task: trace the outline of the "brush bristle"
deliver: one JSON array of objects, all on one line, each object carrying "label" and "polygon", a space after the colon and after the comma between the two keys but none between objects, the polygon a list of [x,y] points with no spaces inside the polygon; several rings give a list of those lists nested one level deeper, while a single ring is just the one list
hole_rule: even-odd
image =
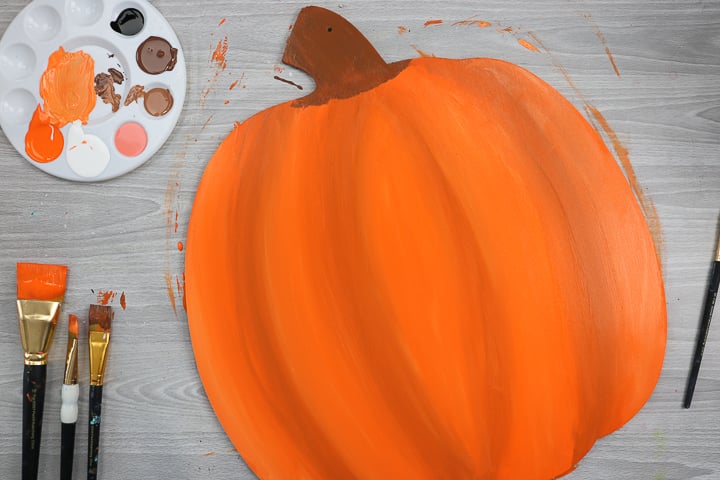
[{"label": "brush bristle", "polygon": [[73,314],[69,314],[68,330],[69,334],[75,335],[76,339],[79,335],[78,322],[78,318],[77,316]]},{"label": "brush bristle", "polygon": [[105,305],[98,305],[94,304],[90,306],[89,313],[89,331],[105,331],[109,332],[111,328],[111,324],[113,317],[112,307]]},{"label": "brush bristle", "polygon": [[62,301],[65,293],[66,287],[67,266],[61,265],[38,264],[30,263],[17,263],[17,298],[23,300],[33,300]]}]

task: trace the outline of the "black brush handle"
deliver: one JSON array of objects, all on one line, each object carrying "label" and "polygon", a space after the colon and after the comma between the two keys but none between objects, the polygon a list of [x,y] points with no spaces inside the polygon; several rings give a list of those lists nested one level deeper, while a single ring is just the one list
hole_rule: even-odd
[{"label": "black brush handle", "polygon": [[25,365],[23,377],[23,427],[22,450],[22,480],[36,480],[38,476],[39,455],[41,439],[47,369],[47,365]]},{"label": "black brush handle", "polygon": [[99,449],[99,445],[101,418],[102,385],[98,386],[89,386],[89,417],[88,440],[88,461],[87,480],[97,480]]},{"label": "black brush handle", "polygon": [[75,437],[76,423],[61,423],[61,480],[71,480],[72,478]]},{"label": "black brush handle", "polygon": [[720,283],[720,261],[715,261],[712,268],[710,282],[705,298],[701,324],[696,343],[691,371],[687,384],[683,406],[687,409],[691,406],[693,396],[708,335],[714,307]]}]

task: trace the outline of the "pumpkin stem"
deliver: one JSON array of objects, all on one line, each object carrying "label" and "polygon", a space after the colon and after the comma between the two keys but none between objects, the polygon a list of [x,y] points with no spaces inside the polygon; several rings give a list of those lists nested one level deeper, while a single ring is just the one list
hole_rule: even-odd
[{"label": "pumpkin stem", "polygon": [[394,77],[404,69],[408,61],[387,64],[363,34],[348,21],[334,12],[317,6],[308,6],[300,11],[287,42],[282,61],[309,74],[315,80],[316,88],[312,93],[296,101],[295,106],[319,105],[326,103],[331,99],[347,98],[372,88]]}]

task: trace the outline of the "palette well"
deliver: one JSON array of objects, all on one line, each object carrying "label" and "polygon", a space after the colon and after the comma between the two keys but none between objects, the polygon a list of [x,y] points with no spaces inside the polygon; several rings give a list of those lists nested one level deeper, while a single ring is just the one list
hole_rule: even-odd
[{"label": "palette well", "polygon": [[102,181],[124,174],[140,166],[159,150],[172,133],[181,112],[186,92],[186,67],[180,42],[171,26],[159,11],[145,0],[67,0],[60,2],[49,0],[34,0],[17,15],[0,40],[0,126],[16,150],[32,164],[51,175],[74,181]]}]

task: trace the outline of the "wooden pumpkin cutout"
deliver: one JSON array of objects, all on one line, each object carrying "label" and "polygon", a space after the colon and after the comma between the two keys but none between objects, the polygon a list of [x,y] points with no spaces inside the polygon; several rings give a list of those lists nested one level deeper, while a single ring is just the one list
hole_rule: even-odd
[{"label": "wooden pumpkin cutout", "polygon": [[248,465],[261,479],[552,479],[571,471],[598,438],[619,429],[649,398],[661,370],[666,337],[666,314],[661,272],[647,225],[627,182],[599,135],[575,108],[554,89],[524,69],[499,60],[422,58],[388,64],[350,23],[328,10],[310,6],[300,11],[282,60],[311,74],[318,87],[309,96],[262,111],[234,128],[209,162],[196,195],[189,228],[186,263],[189,326],[200,376],[220,422]]}]

